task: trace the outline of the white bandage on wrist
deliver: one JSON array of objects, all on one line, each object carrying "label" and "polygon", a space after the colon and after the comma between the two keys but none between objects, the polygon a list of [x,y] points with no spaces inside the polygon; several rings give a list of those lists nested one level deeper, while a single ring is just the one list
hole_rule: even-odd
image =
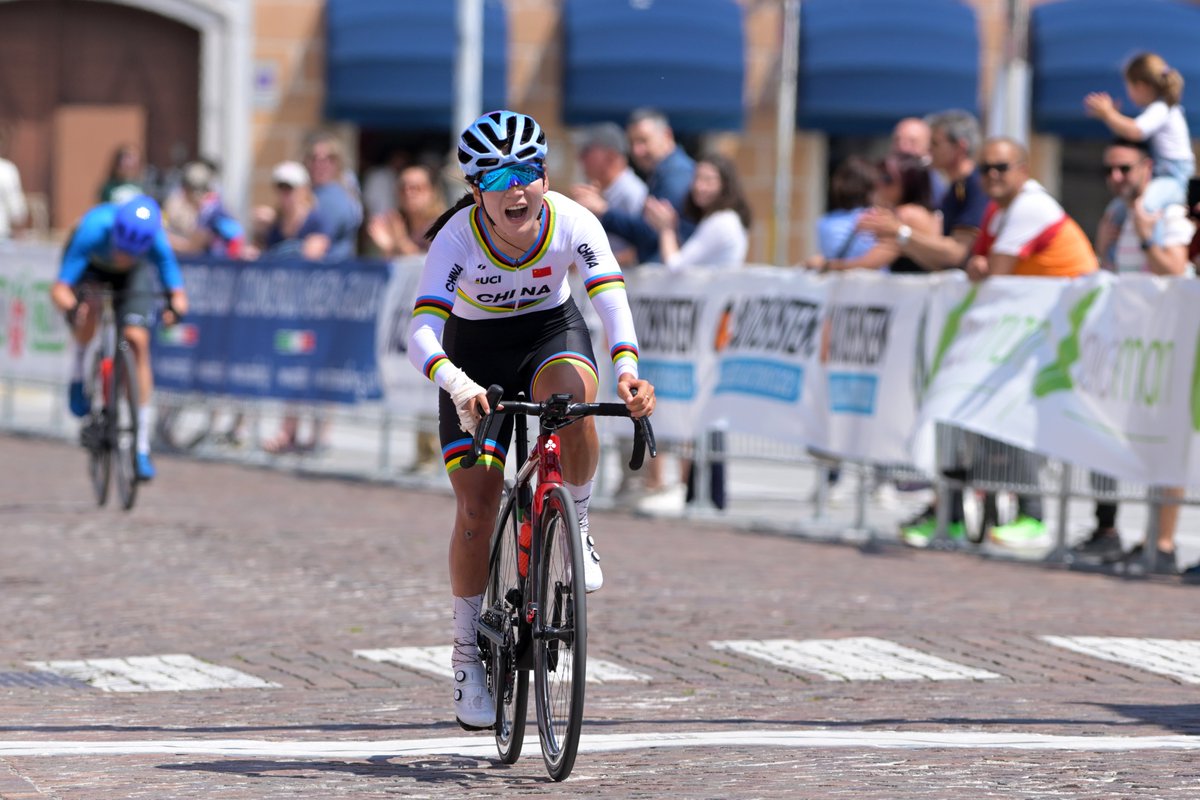
[{"label": "white bandage on wrist", "polygon": [[483,387],[473,381],[459,368],[451,364],[445,364],[438,368],[438,378],[445,374],[443,389],[449,394],[458,414],[460,425],[460,429],[469,434],[474,435],[479,419],[474,400],[479,394],[485,394]]}]

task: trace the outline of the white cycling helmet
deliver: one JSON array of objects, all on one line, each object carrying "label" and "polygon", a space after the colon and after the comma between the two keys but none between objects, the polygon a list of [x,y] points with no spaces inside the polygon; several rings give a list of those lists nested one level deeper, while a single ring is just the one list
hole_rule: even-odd
[{"label": "white cycling helmet", "polygon": [[531,116],[507,110],[491,111],[478,118],[461,133],[458,151],[458,159],[465,176],[471,181],[482,172],[498,167],[512,164],[544,161],[547,151],[545,134],[538,123]]}]

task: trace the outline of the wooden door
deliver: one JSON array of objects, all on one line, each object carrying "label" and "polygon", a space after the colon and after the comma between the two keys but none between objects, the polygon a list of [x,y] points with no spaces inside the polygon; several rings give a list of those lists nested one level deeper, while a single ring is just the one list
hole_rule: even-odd
[{"label": "wooden door", "polygon": [[113,152],[121,145],[133,145],[145,150],[146,114],[142,106],[100,105],[62,105],[54,113],[52,159],[54,166],[52,217],[60,228],[71,228],[81,215],[97,202],[97,189],[106,179]]}]

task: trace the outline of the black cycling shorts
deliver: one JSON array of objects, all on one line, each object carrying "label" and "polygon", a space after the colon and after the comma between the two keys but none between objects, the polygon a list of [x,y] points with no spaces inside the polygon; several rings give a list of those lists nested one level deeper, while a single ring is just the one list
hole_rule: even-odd
[{"label": "black cycling shorts", "polygon": [[[535,379],[544,368],[554,363],[573,362],[597,372],[590,334],[583,317],[572,299],[563,305],[549,310],[509,318],[482,320],[467,320],[451,315],[446,322],[442,338],[442,345],[449,359],[484,389],[494,384],[502,386],[506,397],[513,398],[522,390],[530,400]],[[439,392],[439,434],[447,472],[458,469],[458,462],[470,449],[473,440],[460,429],[458,415],[448,393],[443,390]],[[489,443],[480,464],[492,464],[502,469],[512,435],[514,418],[506,416],[493,444]]]},{"label": "black cycling shorts", "polygon": [[93,264],[86,268],[75,288],[77,297],[86,293],[87,287],[109,287],[114,293],[127,292],[114,298],[114,310],[117,320],[124,326],[135,326],[151,328],[156,319],[156,283],[150,269],[144,264],[138,264],[132,270],[116,273]]}]

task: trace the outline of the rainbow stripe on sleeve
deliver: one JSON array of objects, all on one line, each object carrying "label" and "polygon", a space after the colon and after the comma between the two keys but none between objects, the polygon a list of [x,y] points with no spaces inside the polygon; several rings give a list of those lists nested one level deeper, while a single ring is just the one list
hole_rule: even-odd
[{"label": "rainbow stripe on sleeve", "polygon": [[422,371],[429,380],[434,381],[435,374],[442,365],[450,363],[449,359],[443,351],[430,357],[425,363]]},{"label": "rainbow stripe on sleeve", "polygon": [[631,359],[636,364],[639,359],[639,351],[635,344],[627,342],[620,342],[610,349],[610,353],[613,364],[617,364],[619,360],[626,359]]},{"label": "rainbow stripe on sleeve", "polygon": [[585,288],[590,299],[603,292],[614,289],[625,289],[625,283],[623,274],[618,272],[595,276],[585,281]]},{"label": "rainbow stripe on sleeve", "polygon": [[451,302],[443,298],[435,296],[424,296],[417,298],[413,313],[414,317],[423,314],[427,314],[435,316],[442,320],[446,320],[449,317],[452,306]]},{"label": "rainbow stripe on sleeve", "polygon": [[[473,443],[472,438],[464,438],[452,442],[443,449],[443,456],[446,467],[447,473],[451,473],[461,468],[461,461],[471,450]],[[490,439],[484,441],[483,453],[476,464],[488,467],[493,467],[503,472],[506,458],[506,449],[502,447],[494,440]]]}]

